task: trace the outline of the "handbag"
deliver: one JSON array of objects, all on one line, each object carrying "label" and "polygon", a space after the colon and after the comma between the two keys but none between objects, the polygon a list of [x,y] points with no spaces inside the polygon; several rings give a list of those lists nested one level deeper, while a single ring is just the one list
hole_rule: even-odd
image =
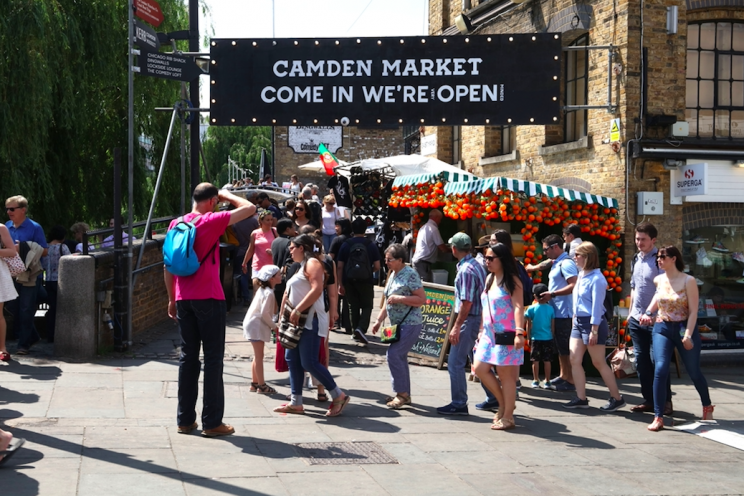
[{"label": "handbag", "polygon": [[25,265],[19,254],[16,254],[12,257],[2,257],[2,259],[7,265],[11,276],[15,277],[21,274],[27,270]]},{"label": "handbag", "polygon": [[620,379],[635,376],[636,374],[636,363],[634,349],[633,347],[619,347],[612,351],[608,357],[609,358],[611,367],[615,376]]},{"label": "handbag", "polygon": [[514,342],[516,337],[516,331],[507,331],[503,332],[494,332],[494,336],[495,342],[494,344],[501,345],[514,346]]},{"label": "handbag", "polygon": [[413,309],[412,305],[402,320],[400,324],[393,325],[385,327],[381,330],[380,341],[385,344],[391,344],[396,342],[400,340],[400,327],[405,320]]},{"label": "handbag", "polygon": [[309,313],[300,313],[299,319],[297,325],[290,323],[290,315],[295,309],[287,298],[278,331],[278,340],[285,349],[295,349],[297,346],[301,337]]}]

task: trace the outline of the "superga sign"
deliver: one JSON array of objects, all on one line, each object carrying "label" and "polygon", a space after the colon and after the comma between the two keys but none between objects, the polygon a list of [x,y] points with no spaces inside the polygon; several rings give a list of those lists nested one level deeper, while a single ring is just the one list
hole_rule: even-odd
[{"label": "superga sign", "polygon": [[689,164],[678,169],[676,176],[676,180],[673,186],[674,196],[689,196],[704,195],[708,193],[708,163],[700,163],[698,164]]},{"label": "superga sign", "polygon": [[212,39],[210,49],[210,124],[215,125],[257,125],[332,126],[342,124],[388,127],[402,125],[538,125],[555,124],[560,121],[560,65],[561,43],[559,35],[543,33],[480,36],[311,39]]}]

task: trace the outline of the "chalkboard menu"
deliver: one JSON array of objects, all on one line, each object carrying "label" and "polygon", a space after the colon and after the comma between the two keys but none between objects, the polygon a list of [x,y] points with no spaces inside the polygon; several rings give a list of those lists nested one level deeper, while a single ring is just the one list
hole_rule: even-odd
[{"label": "chalkboard menu", "polygon": [[421,308],[423,323],[422,329],[418,339],[409,353],[410,356],[429,359],[438,362],[441,369],[443,361],[443,356],[446,352],[447,346],[448,333],[455,319],[454,306],[454,287],[428,283],[423,283],[427,300]]}]

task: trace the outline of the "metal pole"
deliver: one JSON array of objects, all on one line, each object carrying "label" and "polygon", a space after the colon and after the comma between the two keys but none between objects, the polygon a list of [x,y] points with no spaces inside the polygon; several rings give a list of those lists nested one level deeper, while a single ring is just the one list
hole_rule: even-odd
[{"label": "metal pole", "polygon": [[122,342],[124,335],[124,329],[127,316],[127,276],[123,262],[125,259],[121,232],[122,228],[120,211],[121,207],[121,151],[118,147],[114,149],[114,189],[113,193],[114,205],[114,292],[113,296],[114,316],[115,323],[114,330],[114,345],[117,350],[122,349]]},{"label": "metal pole", "polygon": [[[191,193],[201,181],[199,164],[200,120],[200,114],[197,114],[190,125],[190,159]],[[199,52],[199,0],[189,0],[189,51],[194,52]],[[190,99],[193,108],[199,108],[200,104],[199,77],[189,83]]]},{"label": "metal pole", "polygon": [[133,210],[134,154],[134,82],[132,66],[133,62],[132,56],[133,44],[133,0],[127,0],[128,6],[128,126],[128,230],[129,234],[127,251],[126,256],[126,270],[128,283],[127,300],[127,305],[126,309],[127,313],[126,336],[127,342],[121,347],[125,348],[132,344],[132,313],[131,304],[133,297],[133,290],[131,268],[131,263],[133,254],[132,250],[133,228]]},{"label": "metal pole", "polygon": [[[147,239],[150,232],[152,218],[162,180],[164,170],[176,118],[179,110],[177,106],[174,109],[169,128],[168,134],[154,191],[152,200],[145,227],[145,234],[142,240],[135,269],[139,269],[144,253]],[[132,281],[136,280],[136,275],[133,275]]]},{"label": "metal pole", "polygon": [[202,161],[204,165],[204,168],[206,176],[208,182],[212,183],[211,173],[210,173],[203,149],[200,142],[199,143],[199,150]]},{"label": "metal pole", "polygon": [[607,100],[608,112],[613,112],[612,99],[612,68],[613,50],[612,45],[609,46],[611,47],[608,51],[608,91]]},{"label": "metal pole", "polygon": [[[185,146],[186,140],[185,136],[186,132],[185,118],[181,118],[181,141],[180,145],[181,159],[181,195],[180,214],[183,215],[187,212],[185,210],[186,206],[186,157],[185,155],[186,151]],[[181,85],[181,96],[184,100],[186,96],[186,84],[182,82]],[[196,115],[198,122],[198,114]]]}]

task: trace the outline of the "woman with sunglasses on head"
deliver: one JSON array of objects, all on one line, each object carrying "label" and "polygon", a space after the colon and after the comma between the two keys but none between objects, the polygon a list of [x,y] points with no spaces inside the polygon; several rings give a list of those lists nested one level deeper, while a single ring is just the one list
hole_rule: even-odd
[{"label": "woman with sunglasses on head", "polygon": [[325,415],[331,417],[338,416],[350,401],[350,397],[337,386],[327,367],[320,363],[319,354],[322,338],[328,336],[329,326],[329,316],[322,297],[326,275],[323,265],[318,257],[322,250],[322,243],[312,235],[303,234],[291,239],[290,250],[293,261],[300,264],[300,269],[287,282],[287,287],[280,310],[280,315],[284,315],[284,308],[289,304],[292,309],[289,319],[292,324],[297,325],[301,314],[306,314],[305,325],[296,348],[285,350],[285,358],[289,369],[291,392],[290,402],[274,409],[277,413],[304,414],[302,392],[305,370],[321,382],[334,400]]},{"label": "woman with sunglasses on head", "polygon": [[420,334],[423,322],[420,308],[426,301],[425,292],[418,272],[404,263],[408,251],[400,244],[393,244],[385,250],[385,262],[390,272],[384,292],[386,302],[371,329],[372,335],[377,333],[385,319],[389,316],[391,324],[398,326],[399,340],[389,345],[387,352],[387,361],[391,376],[392,388],[395,396],[386,398],[387,407],[393,409],[400,409],[407,405],[411,405],[411,384],[407,356]]},{"label": "woman with sunglasses on head", "polygon": [[599,267],[599,257],[597,248],[590,242],[582,242],[576,249],[574,258],[579,271],[579,275],[573,290],[573,324],[569,343],[571,368],[577,397],[562,406],[569,409],[590,408],[586,393],[586,378],[582,363],[585,352],[589,352],[593,365],[599,372],[610,392],[611,396],[607,404],[599,408],[603,411],[612,412],[624,407],[625,402],[619,391],[615,377],[605,358],[606,349],[605,345],[609,332],[604,303],[608,284]]},{"label": "woman with sunglasses on head", "polygon": [[[279,237],[277,232],[273,225],[274,218],[271,210],[262,210],[258,217],[259,221],[259,229],[254,230],[251,234],[249,246],[245,254],[242,265],[242,270],[245,275],[248,269],[248,262],[251,261],[252,273],[256,275],[262,267],[273,264],[273,257],[271,249],[272,242]],[[254,293],[258,288],[257,279],[254,279],[253,284]]]},{"label": "woman with sunglasses on head", "polygon": [[[515,259],[510,249],[505,244],[497,243],[489,246],[485,258],[489,274],[481,298],[483,309],[483,326],[474,350],[474,371],[484,387],[488,389],[498,401],[499,408],[491,428],[493,430],[508,430],[516,428],[513,414],[516,407],[516,385],[519,373],[519,367],[523,364],[525,339],[523,299],[522,285]],[[491,373],[491,368],[495,364],[500,381]]]},{"label": "woman with sunglasses on head", "polygon": [[298,229],[308,224],[310,224],[317,228],[321,227],[319,224],[312,216],[312,212],[305,200],[302,199],[297,201],[294,209],[292,218],[297,226]]},{"label": "woman with sunglasses on head", "polygon": [[[640,320],[641,325],[654,325],[652,333],[653,353],[655,368],[653,387],[655,419],[647,430],[656,431],[663,429],[663,414],[666,401],[667,385],[671,357],[675,347],[678,351],[687,371],[700,397],[703,407],[702,420],[713,420],[714,405],[711,404],[708,385],[700,367],[701,339],[697,326],[697,315],[699,300],[699,293],[695,278],[683,272],[684,265],[680,251],[674,246],[667,246],[660,249],[657,254],[658,267],[665,272],[655,277],[656,292],[648,308]],[[653,315],[659,310],[654,323]]]}]

